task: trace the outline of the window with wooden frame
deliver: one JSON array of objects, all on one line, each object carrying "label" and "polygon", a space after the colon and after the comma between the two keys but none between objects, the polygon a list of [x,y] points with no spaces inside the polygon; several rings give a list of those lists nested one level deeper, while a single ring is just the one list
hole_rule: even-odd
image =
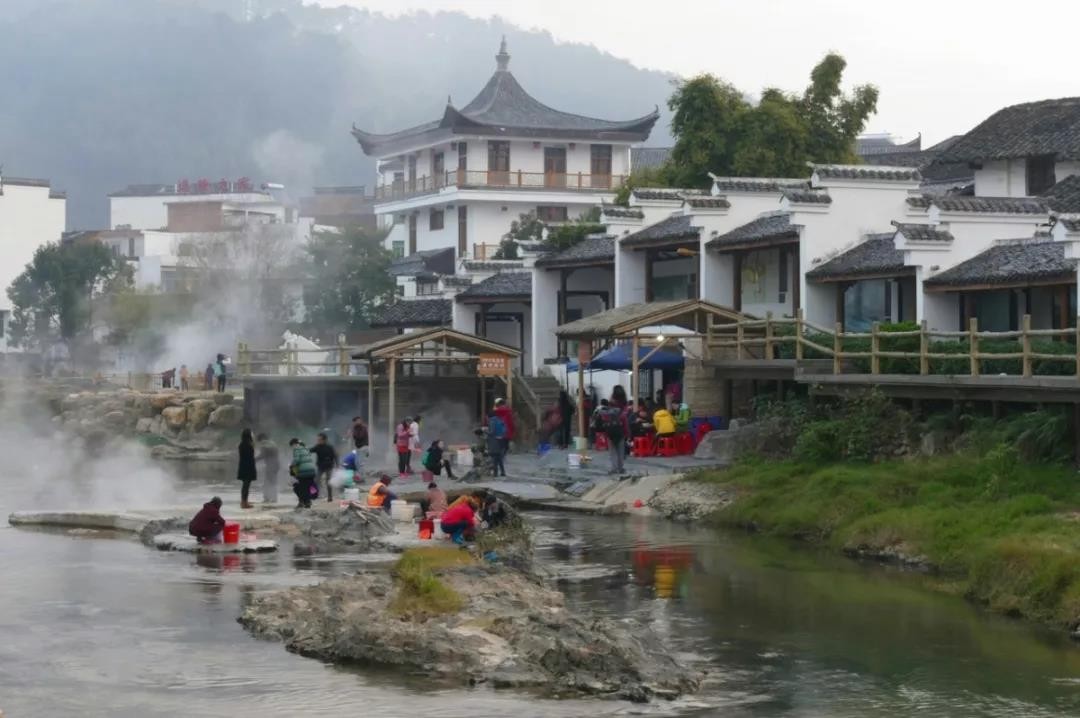
[{"label": "window with wooden frame", "polygon": [[591,187],[611,187],[612,163],[612,146],[607,144],[592,144],[590,148],[591,157],[590,168],[591,175],[590,180]]},{"label": "window with wooden frame", "polygon": [[435,231],[444,229],[445,217],[445,212],[441,209],[432,209],[429,213],[429,231]]},{"label": "window with wooden frame", "polygon": [[568,221],[568,208],[565,206],[538,206],[536,212],[537,217],[541,222],[553,223],[564,222]]}]

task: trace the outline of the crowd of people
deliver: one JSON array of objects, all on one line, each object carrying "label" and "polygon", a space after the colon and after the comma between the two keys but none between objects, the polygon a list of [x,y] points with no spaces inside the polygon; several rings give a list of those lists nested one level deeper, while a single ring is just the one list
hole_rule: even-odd
[{"label": "crowd of people", "polygon": [[[229,360],[225,354],[218,353],[213,361],[208,364],[202,375],[201,389],[207,391],[225,392],[227,381],[227,367]],[[191,372],[186,364],[181,364],[179,368],[171,367],[161,372],[161,385],[163,389],[170,389],[175,388],[185,392],[193,389]],[[200,377],[196,373],[196,382]]]}]

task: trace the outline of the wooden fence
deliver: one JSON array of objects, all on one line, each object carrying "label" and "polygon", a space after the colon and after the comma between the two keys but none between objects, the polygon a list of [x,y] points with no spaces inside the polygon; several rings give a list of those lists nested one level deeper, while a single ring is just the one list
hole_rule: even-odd
[{"label": "wooden fence", "polygon": [[[988,374],[1011,374],[1030,377],[1037,373],[1080,376],[1080,319],[1076,328],[1056,329],[1032,329],[1030,315],[1023,315],[1020,330],[1000,332],[979,331],[977,319],[971,318],[966,331],[929,330],[925,319],[913,330],[883,330],[880,323],[874,323],[869,332],[847,332],[839,322],[830,329],[805,320],[800,309],[795,317],[775,318],[769,312],[764,319],[749,319],[731,323],[712,323],[707,327],[706,342],[710,356],[716,357],[717,350],[734,350],[735,360],[758,360],[827,358],[832,360],[832,374],[959,374],[973,376]],[[990,372],[985,371],[987,363],[992,363]]]},{"label": "wooden fence", "polygon": [[314,349],[298,348],[252,350],[246,343],[239,343],[236,361],[236,373],[240,378],[252,376],[275,376],[334,375],[339,376],[366,375],[366,371],[360,373],[359,368],[367,364],[354,364],[352,354],[359,351],[360,347],[341,344]]}]

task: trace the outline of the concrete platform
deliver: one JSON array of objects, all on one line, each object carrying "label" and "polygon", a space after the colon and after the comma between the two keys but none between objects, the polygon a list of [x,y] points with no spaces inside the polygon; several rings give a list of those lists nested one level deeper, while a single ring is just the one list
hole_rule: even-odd
[{"label": "concrete platform", "polygon": [[211,544],[199,544],[193,536],[178,534],[162,534],[154,537],[154,544],[157,549],[164,551],[176,551],[192,553],[228,554],[237,553],[259,553],[276,551],[278,547],[277,542],[270,539],[256,539],[244,540],[243,536],[238,544],[217,543]]},{"label": "concrete platform", "polygon": [[[139,510],[119,511],[23,511],[11,513],[9,523],[14,526],[35,526],[108,530],[138,533],[151,521],[193,516],[196,510],[189,506]],[[226,520],[240,523],[242,529],[250,530],[274,526],[280,522],[280,514],[290,509],[271,509],[263,511],[230,512],[225,514]]]}]

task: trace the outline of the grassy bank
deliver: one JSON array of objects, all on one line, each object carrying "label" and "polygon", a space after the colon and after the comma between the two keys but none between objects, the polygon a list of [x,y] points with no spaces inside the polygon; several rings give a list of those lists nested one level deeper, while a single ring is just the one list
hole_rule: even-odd
[{"label": "grassy bank", "polygon": [[[804,420],[799,425],[791,458],[749,459],[728,470],[700,473],[698,480],[719,483],[736,491],[738,498],[714,516],[724,525],[748,527],[776,536],[796,538],[850,553],[885,557],[925,564],[937,570],[936,585],[1002,612],[1073,628],[1080,622],[1080,474],[1060,457],[1061,426],[1052,426],[1057,419],[1038,411],[1002,421],[965,420],[969,429],[959,434],[949,454],[930,457],[898,457],[871,451],[869,460],[853,460],[851,452],[829,453],[821,448],[854,436],[847,445],[857,444],[858,428],[882,436],[890,433],[883,423],[904,424],[904,417],[860,415],[859,406],[845,406],[833,415]],[[935,416],[929,424],[943,426],[949,421]]]}]

